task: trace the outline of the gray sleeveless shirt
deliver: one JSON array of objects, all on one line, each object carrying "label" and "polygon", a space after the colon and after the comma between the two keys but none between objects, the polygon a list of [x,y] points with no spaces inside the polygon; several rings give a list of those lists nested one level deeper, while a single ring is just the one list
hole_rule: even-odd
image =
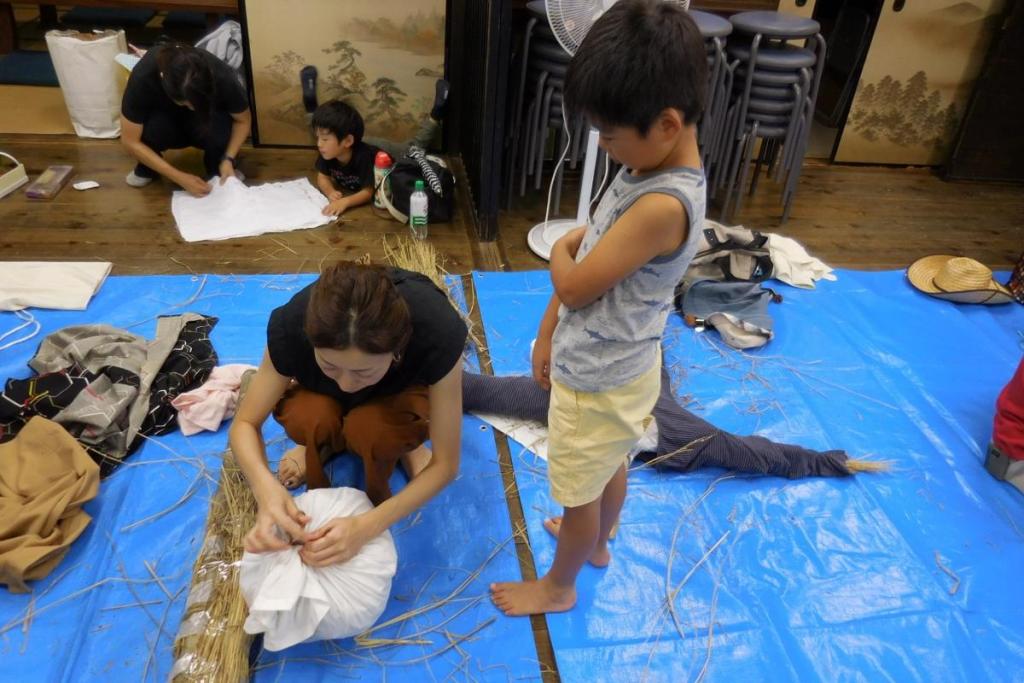
[{"label": "gray sleeveless shirt", "polygon": [[705,215],[705,180],[702,172],[692,168],[677,168],[641,176],[634,176],[622,169],[600,202],[588,226],[575,260],[581,262],[615,223],[641,196],[652,193],[665,194],[677,198],[685,209],[689,222],[687,239],[674,253],[657,257],[627,277],[591,304],[578,309],[560,308],[558,324],[553,336],[551,375],[556,381],[578,391],[599,392],[622,386],[638,378],[658,362],[660,342],[672,303],[674,290],[695,254]]}]

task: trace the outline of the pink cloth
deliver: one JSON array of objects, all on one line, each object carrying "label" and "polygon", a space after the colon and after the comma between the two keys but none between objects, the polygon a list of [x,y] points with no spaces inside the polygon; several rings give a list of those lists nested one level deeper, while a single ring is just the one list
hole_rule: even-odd
[{"label": "pink cloth", "polygon": [[216,431],[223,420],[231,418],[235,412],[242,375],[245,371],[256,368],[250,365],[240,364],[230,364],[214,368],[208,380],[200,388],[181,394],[172,400],[171,404],[178,410],[178,423],[183,433],[187,436],[205,430]]}]

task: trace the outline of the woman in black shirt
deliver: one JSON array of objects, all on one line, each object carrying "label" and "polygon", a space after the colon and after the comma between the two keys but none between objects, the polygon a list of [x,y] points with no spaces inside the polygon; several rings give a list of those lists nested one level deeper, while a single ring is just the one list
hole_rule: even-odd
[{"label": "woman in black shirt", "polygon": [[[460,452],[462,409],[462,356],[468,329],[443,292],[420,273],[340,262],[324,271],[319,279],[270,314],[266,353],[230,428],[230,445],[253,490],[259,508],[257,522],[246,538],[246,549],[253,553],[280,550],[292,543],[302,543],[301,557],[306,564],[318,567],[347,561],[367,542],[438,494],[457,474]],[[308,519],[296,506],[285,485],[298,485],[304,475],[310,488],[330,485],[323,473],[322,460],[346,449],[363,459],[368,494],[376,507],[363,515],[332,520],[319,529],[304,529]],[[271,412],[298,445],[283,458],[276,478],[269,469],[260,429]],[[410,476],[410,483],[393,498],[387,482],[399,459]],[[434,452],[422,446],[429,435]]]},{"label": "woman in black shirt", "polygon": [[232,68],[205,50],[184,45],[166,44],[151,48],[133,69],[122,100],[121,117],[121,142],[138,163],[125,180],[130,185],[143,188],[160,174],[196,196],[203,196],[211,190],[205,179],[178,169],[162,158],[162,151],[196,146],[204,151],[204,166],[209,177],[220,175],[221,184],[235,173],[235,159],[250,130],[251,120],[247,95]]}]

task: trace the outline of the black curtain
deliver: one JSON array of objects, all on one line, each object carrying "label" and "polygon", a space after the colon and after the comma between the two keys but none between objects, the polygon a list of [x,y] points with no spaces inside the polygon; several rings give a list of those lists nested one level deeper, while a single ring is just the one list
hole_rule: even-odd
[{"label": "black curtain", "polygon": [[449,152],[461,157],[466,174],[476,226],[481,240],[490,241],[496,239],[507,104],[507,82],[510,69],[511,14],[509,0],[447,0],[446,62],[451,91],[445,129],[446,146]]}]

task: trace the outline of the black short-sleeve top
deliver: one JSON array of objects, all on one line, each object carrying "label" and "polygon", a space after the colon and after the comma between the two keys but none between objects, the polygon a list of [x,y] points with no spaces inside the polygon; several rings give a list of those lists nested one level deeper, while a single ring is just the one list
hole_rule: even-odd
[{"label": "black short-sleeve top", "polygon": [[315,360],[313,348],[304,331],[306,312],[313,288],[312,284],[295,294],[289,302],[273,310],[267,326],[267,346],[270,359],[279,374],[293,378],[303,387],[336,398],[347,411],[375,397],[396,394],[411,386],[434,384],[444,378],[461,359],[468,333],[466,325],[445,294],[424,275],[396,268],[388,268],[388,275],[409,308],[413,329],[407,348],[378,383],[354,393],[343,392],[333,380],[323,374]]},{"label": "black short-sleeve top", "polygon": [[[162,84],[157,58],[163,47],[149,49],[141,60],[135,65],[128,80],[122,100],[121,111],[125,118],[135,123],[145,124],[154,111],[178,112],[186,109],[178,105],[166,94]],[[213,105],[214,110],[234,114],[239,114],[249,109],[248,97],[232,68],[214,55],[204,50],[199,50],[202,57],[211,68],[214,80]]]}]

